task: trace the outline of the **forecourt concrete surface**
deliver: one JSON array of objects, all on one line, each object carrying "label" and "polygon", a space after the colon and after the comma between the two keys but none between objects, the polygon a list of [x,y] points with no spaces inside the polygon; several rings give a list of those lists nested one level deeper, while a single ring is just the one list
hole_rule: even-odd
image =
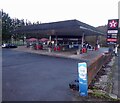
[{"label": "forecourt concrete surface", "polygon": [[[104,51],[106,51],[106,49],[102,49],[98,51],[90,51],[89,55],[87,54],[79,55],[75,60],[75,55],[69,55],[69,52],[66,58],[64,55],[65,58],[61,58],[59,57],[63,54],[57,53],[56,55],[58,56],[53,55],[54,53],[49,56],[41,55],[37,55],[41,53],[40,52],[33,50],[28,50],[28,47],[27,49],[28,51],[25,50],[25,47],[19,47],[13,50],[9,49],[3,49],[2,58],[2,84],[2,97],[3,101],[40,101],[44,100],[49,101],[53,100],[62,101],[70,101],[74,100],[74,97],[69,88],[68,84],[75,79],[78,78],[77,65],[80,62],[87,62],[87,63],[93,59],[98,55]],[[69,59],[68,57],[73,58],[74,59]],[[32,52],[35,51],[34,53]],[[42,51],[41,54],[43,53]],[[95,54],[93,55],[90,54]]]}]

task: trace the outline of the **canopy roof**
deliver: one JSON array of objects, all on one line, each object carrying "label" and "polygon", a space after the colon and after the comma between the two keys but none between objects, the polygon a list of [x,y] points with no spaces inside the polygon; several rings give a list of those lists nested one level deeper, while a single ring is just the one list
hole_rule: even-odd
[{"label": "canopy roof", "polygon": [[35,38],[29,38],[31,39],[27,39],[27,41],[37,41],[37,39]]},{"label": "canopy roof", "polygon": [[96,28],[85,23],[81,22],[77,20],[66,20],[68,21],[63,21],[48,23],[39,24],[24,26],[25,27],[21,27],[14,31],[14,33],[36,33],[42,35],[52,35],[67,36],[82,36],[83,32],[86,35],[90,36],[91,35],[105,35],[106,33],[101,31]]},{"label": "canopy roof", "polygon": [[50,40],[46,38],[42,38],[40,39],[39,40],[39,41],[44,42],[48,41]]}]

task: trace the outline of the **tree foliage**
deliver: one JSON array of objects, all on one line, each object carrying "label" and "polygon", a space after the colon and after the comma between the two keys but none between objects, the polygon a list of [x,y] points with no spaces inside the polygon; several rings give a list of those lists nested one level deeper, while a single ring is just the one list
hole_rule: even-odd
[{"label": "tree foliage", "polygon": [[11,19],[8,14],[2,11],[2,40],[6,41],[10,39],[11,35],[10,34],[11,28],[12,30],[11,25]]},{"label": "tree foliage", "polygon": [[14,36],[12,33],[12,31],[13,31],[18,28],[25,25],[24,19],[20,20],[16,18],[12,19],[8,14],[9,13],[5,13],[2,9],[2,41],[5,42],[9,42],[11,39],[12,34]]},{"label": "tree foliage", "polygon": [[15,39],[13,40],[17,40],[24,37],[22,36],[24,35],[14,34],[13,34],[12,30],[13,31],[19,28],[20,27],[29,25],[33,25],[40,24],[40,22],[39,21],[32,23],[28,20],[26,19],[25,21],[24,19],[20,20],[18,18],[14,18],[14,19],[10,17],[8,13],[7,13],[2,10],[1,13],[2,11],[1,15],[2,13],[2,41],[5,42],[10,42],[11,40],[11,36]]}]

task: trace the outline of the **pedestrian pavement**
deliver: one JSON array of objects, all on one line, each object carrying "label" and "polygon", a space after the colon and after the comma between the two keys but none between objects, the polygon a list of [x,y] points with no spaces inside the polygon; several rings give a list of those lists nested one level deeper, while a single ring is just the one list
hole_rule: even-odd
[{"label": "pedestrian pavement", "polygon": [[113,74],[113,88],[112,92],[113,94],[117,95],[118,98],[120,98],[120,85],[119,87],[120,81],[120,51],[119,49],[118,56],[119,57],[115,57],[115,65],[113,69],[114,69]]},{"label": "pedestrian pavement", "polygon": [[91,51],[93,50],[88,50],[87,53],[84,53],[77,55],[77,51],[76,50],[68,51],[54,51],[50,52],[47,50],[35,50],[31,48],[27,48],[26,46],[17,46],[19,47],[14,49],[14,50],[26,52],[39,54],[44,55],[57,57],[61,57],[73,59],[81,60],[85,61],[89,61],[93,60],[100,55],[109,50],[107,49],[109,48],[100,48],[100,49],[96,51],[95,50]]}]

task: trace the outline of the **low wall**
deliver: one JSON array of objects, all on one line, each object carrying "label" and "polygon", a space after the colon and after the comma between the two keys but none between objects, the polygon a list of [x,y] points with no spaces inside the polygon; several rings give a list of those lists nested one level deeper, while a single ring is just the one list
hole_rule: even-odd
[{"label": "low wall", "polygon": [[98,72],[102,67],[104,65],[110,60],[111,56],[111,54],[109,53],[104,53],[102,54],[101,54],[92,61],[90,63],[88,66],[88,71],[87,69],[88,75],[88,86],[90,84],[93,79],[97,74]]}]

